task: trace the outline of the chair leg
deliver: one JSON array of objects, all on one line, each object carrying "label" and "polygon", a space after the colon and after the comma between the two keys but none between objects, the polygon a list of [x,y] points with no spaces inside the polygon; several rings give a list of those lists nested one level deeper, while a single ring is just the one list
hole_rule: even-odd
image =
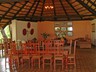
[{"label": "chair leg", "polygon": [[74,67],[76,67],[76,60],[74,58]]},{"label": "chair leg", "polygon": [[33,63],[34,65],[33,60],[34,59],[31,59],[32,62],[31,65],[33,69]]},{"label": "chair leg", "polygon": [[56,66],[55,59],[54,60],[54,70],[56,70]]},{"label": "chair leg", "polygon": [[24,59],[22,59],[22,65],[24,68]]},{"label": "chair leg", "polygon": [[29,68],[30,66],[30,58],[29,60]]},{"label": "chair leg", "polygon": [[39,65],[39,70],[40,68],[40,59],[38,59]]},{"label": "chair leg", "polygon": [[50,58],[50,67],[52,70],[52,60]]},{"label": "chair leg", "polygon": [[44,68],[45,60],[43,58],[43,70]]},{"label": "chair leg", "polygon": [[67,70],[68,66],[68,59],[66,57],[65,62],[65,67]]},{"label": "chair leg", "polygon": [[17,68],[19,68],[19,59],[17,59]]},{"label": "chair leg", "polygon": [[64,67],[64,61],[62,59],[62,71]]}]

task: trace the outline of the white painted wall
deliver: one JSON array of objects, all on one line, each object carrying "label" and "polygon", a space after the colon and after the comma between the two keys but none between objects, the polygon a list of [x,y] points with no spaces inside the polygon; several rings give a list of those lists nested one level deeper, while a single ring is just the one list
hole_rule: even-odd
[{"label": "white painted wall", "polygon": [[[28,21],[19,21],[17,20],[15,21],[15,23],[14,23],[14,21],[12,21],[12,26],[16,26],[16,28],[15,28],[14,27],[12,28],[12,40],[18,41],[16,40],[27,41],[27,40],[32,40],[34,37],[37,38],[38,35],[38,31],[37,31],[37,23],[36,22],[30,22],[31,26],[30,28],[27,28]],[[26,29],[28,31],[26,35],[23,35],[23,29]],[[29,32],[30,32],[31,29],[34,29],[34,32],[32,36]],[[16,35],[14,35],[14,32]],[[16,24],[14,25],[14,24]]]},{"label": "white painted wall", "polygon": [[16,20],[12,20],[12,24],[10,24],[10,26],[12,34],[12,41],[14,41],[15,40],[16,42],[16,36],[17,38],[16,33]]},{"label": "white painted wall", "polygon": [[92,35],[91,37],[93,38],[91,38],[92,40],[92,44],[96,46],[96,19],[95,19],[90,22],[93,24],[95,24],[95,32],[92,32],[91,36]]}]

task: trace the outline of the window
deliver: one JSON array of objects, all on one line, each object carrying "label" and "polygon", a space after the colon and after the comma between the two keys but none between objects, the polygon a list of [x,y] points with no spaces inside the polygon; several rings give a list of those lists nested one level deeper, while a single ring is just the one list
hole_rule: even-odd
[{"label": "window", "polygon": [[7,37],[7,38],[11,38],[10,29],[8,24],[4,29],[5,33]]},{"label": "window", "polygon": [[3,37],[0,29],[0,43],[2,43],[3,39]]},{"label": "window", "polygon": [[60,31],[60,27],[55,27],[55,31]]},{"label": "window", "polygon": [[[7,36],[7,38],[11,38],[10,29],[8,24],[4,29],[5,33]],[[0,29],[0,43],[4,42],[3,41],[3,36]]]},{"label": "window", "polygon": [[73,27],[72,22],[56,22],[55,25],[55,32],[57,37],[72,36],[73,34]]}]

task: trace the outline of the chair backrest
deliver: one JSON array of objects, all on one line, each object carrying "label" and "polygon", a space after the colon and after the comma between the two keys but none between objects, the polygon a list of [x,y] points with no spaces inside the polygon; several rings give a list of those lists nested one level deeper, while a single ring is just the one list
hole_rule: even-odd
[{"label": "chair backrest", "polygon": [[61,45],[60,40],[58,43],[54,43],[54,55],[57,56],[63,56],[63,52],[64,50]]},{"label": "chair backrest", "polygon": [[68,57],[68,50],[64,50],[63,53],[64,56],[67,57]]},{"label": "chair backrest", "polygon": [[77,41],[75,39],[74,44],[74,52],[73,52],[75,56],[76,54],[76,45]]},{"label": "chair backrest", "polygon": [[70,50],[69,54],[73,53],[72,52],[72,40],[70,40]]},{"label": "chair backrest", "polygon": [[46,43],[44,43],[45,45],[44,53],[46,54],[50,54],[51,52],[52,43],[50,41]]},{"label": "chair backrest", "polygon": [[30,41],[27,42],[27,46],[30,50],[32,47],[33,43]]},{"label": "chair backrest", "polygon": [[5,41],[3,45],[2,45],[4,48],[5,53],[5,57],[9,55],[10,52],[11,53],[10,51],[9,53],[8,45],[7,41],[6,43]]},{"label": "chair backrest", "polygon": [[35,49],[35,54],[40,55],[41,51],[40,50],[40,44],[38,42],[36,46],[35,44],[35,48],[34,51]]},{"label": "chair backrest", "polygon": [[18,54],[18,52],[16,48],[17,47],[15,42],[11,42],[10,45],[11,53],[14,54]]},{"label": "chair backrest", "polygon": [[21,44],[22,48],[23,54],[28,54],[27,47],[27,43],[23,43]]}]

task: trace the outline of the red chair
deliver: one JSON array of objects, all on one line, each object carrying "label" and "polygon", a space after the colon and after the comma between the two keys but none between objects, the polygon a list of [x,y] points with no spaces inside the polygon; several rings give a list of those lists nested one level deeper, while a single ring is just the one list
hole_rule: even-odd
[{"label": "red chair", "polygon": [[22,57],[21,61],[23,66],[24,66],[24,60],[28,60],[29,64],[29,68],[30,67],[31,61],[31,57],[33,56],[31,56],[29,51],[31,50],[28,50],[27,43],[22,43]]},{"label": "red chair", "polygon": [[10,44],[11,54],[10,52],[11,58],[11,60],[12,64],[16,64],[17,62],[17,66],[18,68],[20,64],[20,60],[21,56],[19,54],[18,50],[16,48],[17,46],[15,42],[11,42]]},{"label": "red chair", "polygon": [[[40,47],[39,43],[35,43],[37,44],[34,44],[34,54],[32,54],[32,59],[31,57],[32,64],[31,64],[33,68],[35,66],[36,64],[37,63],[38,63],[39,70],[40,68],[41,62],[40,61],[42,56],[40,54]],[[38,62],[36,62],[34,61],[38,60]]]}]

